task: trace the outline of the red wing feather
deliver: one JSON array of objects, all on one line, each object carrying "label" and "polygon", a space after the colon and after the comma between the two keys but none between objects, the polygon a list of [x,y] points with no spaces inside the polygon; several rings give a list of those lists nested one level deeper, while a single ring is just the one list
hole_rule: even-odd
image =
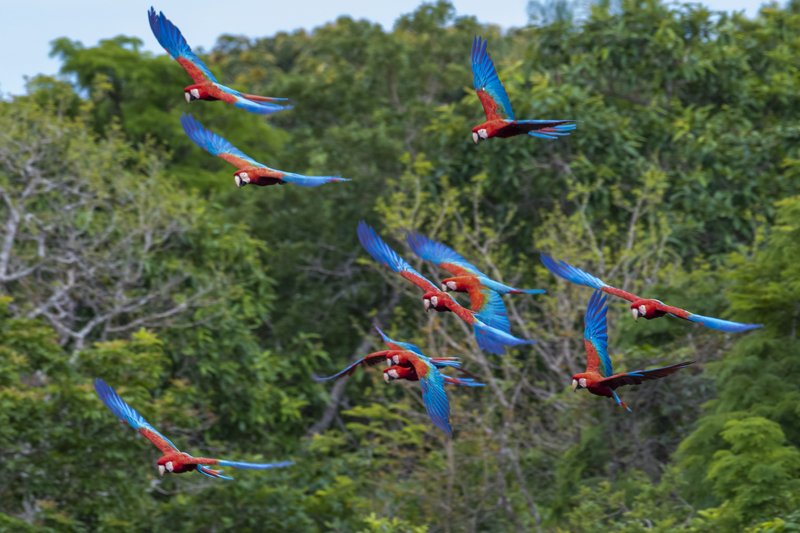
[{"label": "red wing feather", "polygon": [[685,367],[694,363],[694,361],[686,361],[673,365],[650,370],[638,371],[616,374],[600,381],[597,385],[603,385],[613,389],[626,385],[637,385],[645,381],[659,379],[672,374]]}]

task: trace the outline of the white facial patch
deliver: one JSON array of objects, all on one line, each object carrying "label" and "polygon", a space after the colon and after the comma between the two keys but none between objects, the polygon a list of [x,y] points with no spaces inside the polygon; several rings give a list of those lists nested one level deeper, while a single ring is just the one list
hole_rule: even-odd
[{"label": "white facial patch", "polygon": [[579,381],[579,385],[584,388],[586,387],[586,383],[587,383],[585,378],[580,378]]},{"label": "white facial patch", "polygon": [[192,96],[196,99],[199,99],[199,90],[197,89],[191,89],[190,92]]},{"label": "white facial patch", "polygon": [[647,312],[646,313],[646,308],[644,305],[640,305],[638,309],[641,316],[646,316]]},{"label": "white facial patch", "polygon": [[478,134],[481,139],[487,139],[488,137],[487,130],[485,129],[480,129],[479,131],[478,129]]},{"label": "white facial patch", "polygon": [[456,290],[457,286],[457,283],[453,281],[448,281],[446,285],[451,290]]},{"label": "white facial patch", "polygon": [[173,472],[173,462],[170,461],[165,464],[165,466],[167,471],[169,472]]}]

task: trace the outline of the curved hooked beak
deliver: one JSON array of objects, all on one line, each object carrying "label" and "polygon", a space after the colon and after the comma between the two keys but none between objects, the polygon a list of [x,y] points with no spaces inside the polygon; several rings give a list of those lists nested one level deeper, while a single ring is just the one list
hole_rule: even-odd
[{"label": "curved hooked beak", "polygon": [[384,372],[383,375],[383,379],[387,384],[390,380],[390,379],[387,373]]},{"label": "curved hooked beak", "polygon": [[638,320],[639,316],[639,312],[638,309],[634,308],[632,308],[631,311],[631,313],[634,319],[637,320]]},{"label": "curved hooked beak", "polygon": [[478,144],[480,140],[480,138],[477,132],[472,132],[472,134],[473,140],[475,144]]},{"label": "curved hooked beak", "polygon": [[191,96],[189,92],[186,92],[184,93],[187,103],[190,103],[192,100]]},{"label": "curved hooked beak", "polygon": [[165,465],[158,465],[159,474],[163,477],[164,474],[166,470],[164,466]]},{"label": "curved hooked beak", "polygon": [[423,302],[424,307],[426,311],[430,311],[430,309],[431,303],[429,299],[424,299]]},{"label": "curved hooked beak", "polygon": [[579,383],[578,382],[577,380],[573,379],[572,382],[572,389],[574,393],[578,388]]},{"label": "curved hooked beak", "polygon": [[442,289],[442,291],[447,292],[449,289],[446,283],[442,283],[441,287]]}]

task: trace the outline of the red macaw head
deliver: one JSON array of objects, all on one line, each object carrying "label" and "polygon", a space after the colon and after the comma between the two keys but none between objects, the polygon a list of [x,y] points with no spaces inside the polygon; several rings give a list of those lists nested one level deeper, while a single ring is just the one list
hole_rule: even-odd
[{"label": "red macaw head", "polygon": [[572,376],[572,387],[573,391],[577,391],[579,389],[587,387],[587,380],[584,373],[579,373],[581,374],[576,374]]},{"label": "red macaw head", "polygon": [[174,470],[174,464],[172,458],[168,456],[162,456],[157,462],[159,473],[162,477],[166,472],[172,473]]},{"label": "red macaw head", "polygon": [[635,320],[639,318],[639,317],[647,319],[654,318],[663,314],[658,312],[658,301],[653,299],[644,299],[635,301],[630,305],[632,315]]},{"label": "red macaw head", "polygon": [[479,125],[472,129],[472,135],[474,143],[477,144],[482,140],[488,139],[488,134],[487,130],[483,125]]},{"label": "red macaw head", "polygon": [[433,310],[441,312],[450,310],[445,304],[446,298],[450,298],[446,294],[440,291],[428,291],[423,296],[423,304],[427,312],[428,311]]},{"label": "red macaw head", "polygon": [[242,187],[250,183],[250,177],[248,172],[244,170],[238,170],[234,175],[235,182],[237,187]]},{"label": "red macaw head", "polygon": [[449,291],[462,292],[466,292],[467,288],[459,280],[459,278],[446,278],[442,280],[442,290],[445,292]]},{"label": "red macaw head", "polygon": [[391,366],[383,370],[383,377],[386,382],[403,379],[414,381],[418,380],[418,377],[413,367],[397,366]]},{"label": "red macaw head", "polygon": [[207,90],[200,84],[185,87],[184,92],[185,98],[188,104],[195,100],[208,99],[209,96]]}]

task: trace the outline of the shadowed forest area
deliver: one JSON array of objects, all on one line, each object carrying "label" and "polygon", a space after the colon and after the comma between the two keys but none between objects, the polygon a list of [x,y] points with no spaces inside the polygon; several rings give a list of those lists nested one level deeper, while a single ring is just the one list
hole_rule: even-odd
[{"label": "shadowed forest area", "polygon": [[[203,57],[220,78],[256,94],[291,96],[296,108],[264,119],[217,103],[183,101],[186,74],[167,54],[142,52],[138,39],[118,36],[90,48],[64,37],[51,45],[65,76],[31,78],[26,95],[0,100],[0,529],[11,531],[322,531],[389,532],[526,531],[800,531],[800,2],[765,8],[753,19],[651,0],[623,0],[618,8],[595,4],[579,22],[566,16],[506,31],[457,14],[448,2],[429,4],[397,20],[393,29],[344,17],[316,29],[251,39],[225,35]],[[355,226],[362,217],[425,276],[441,280],[443,273],[413,257],[405,244],[405,231],[415,229],[450,245],[492,277],[517,286],[547,288],[547,295],[506,298],[513,331],[538,343],[497,356],[479,351],[469,328],[450,314],[424,314],[418,290],[369,258],[356,239]],[[628,370],[695,359],[696,364],[664,380],[623,391],[632,414],[610,401],[568,388],[571,375],[584,369],[583,315],[592,290],[556,279],[539,262],[540,251],[568,261],[619,287],[706,315],[766,325],[753,333],[727,334],[677,320],[633,321],[625,301],[609,300],[609,347],[616,369]],[[416,343],[430,356],[460,356],[486,388],[450,390],[454,438],[448,439],[428,421],[416,383],[384,384],[379,371],[365,371],[329,385],[311,381],[383,346],[373,322],[394,338]],[[484,117],[471,85],[470,44],[478,33],[486,39],[518,117],[577,118],[577,132],[554,142],[520,137],[472,144],[470,128]],[[100,377],[185,451],[252,461],[295,460],[292,468],[265,472],[237,471],[233,483],[193,475],[158,477],[155,448],[116,420],[94,393],[92,379]],[[193,146],[178,122],[186,111],[268,166],[311,174],[338,174],[354,181],[311,190],[297,187],[235,188],[232,167]]]}]

